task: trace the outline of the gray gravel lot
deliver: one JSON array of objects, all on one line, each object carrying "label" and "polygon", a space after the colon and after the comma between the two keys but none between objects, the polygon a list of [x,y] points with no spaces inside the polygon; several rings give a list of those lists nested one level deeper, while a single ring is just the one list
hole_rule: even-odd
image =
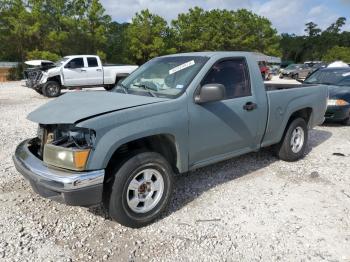
[{"label": "gray gravel lot", "polygon": [[[0,261],[128,261],[215,261],[219,260],[234,261],[307,261],[350,261],[350,128],[338,125],[324,125],[310,132],[308,154],[304,159],[295,163],[287,163],[274,158],[268,149],[227,161],[180,176],[176,180],[176,189],[170,209],[158,222],[141,229],[129,229],[109,220],[100,207],[92,208],[69,207],[37,196],[26,182],[14,168],[11,157],[17,144],[22,140],[35,135],[36,125],[25,119],[27,113],[50,100],[17,83],[0,83]],[[344,156],[333,155],[341,152]]]}]

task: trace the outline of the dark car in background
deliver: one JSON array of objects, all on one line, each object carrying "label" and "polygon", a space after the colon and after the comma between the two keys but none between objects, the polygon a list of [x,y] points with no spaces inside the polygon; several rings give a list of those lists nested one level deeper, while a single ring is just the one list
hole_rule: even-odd
[{"label": "dark car in background", "polygon": [[280,79],[285,78],[290,78],[298,80],[299,79],[304,79],[314,70],[306,64],[290,64],[290,65],[280,71]]},{"label": "dark car in background", "polygon": [[340,122],[345,125],[350,125],[350,68],[321,68],[313,73],[305,79],[304,84],[323,84],[328,86],[329,92],[329,97],[327,110],[325,115],[326,121]]}]

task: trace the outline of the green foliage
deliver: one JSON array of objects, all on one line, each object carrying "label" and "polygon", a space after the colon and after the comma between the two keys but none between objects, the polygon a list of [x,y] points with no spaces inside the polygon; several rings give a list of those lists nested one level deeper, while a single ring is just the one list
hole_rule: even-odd
[{"label": "green foliage", "polygon": [[28,60],[33,60],[37,59],[44,60],[49,60],[55,62],[59,60],[60,58],[60,56],[54,53],[52,53],[48,51],[40,51],[36,49],[36,50],[31,51],[27,53],[26,58]]},{"label": "green foliage", "polygon": [[[94,54],[99,50],[105,50],[107,45],[109,25],[112,22],[110,16],[104,14],[105,11],[99,0],[52,0],[48,1],[42,0],[3,0],[0,5],[0,59],[12,61],[24,61],[27,55],[35,54],[34,50],[40,50],[61,56],[73,54]],[[46,55],[44,52],[39,55]]]},{"label": "green foliage", "polygon": [[276,30],[268,19],[245,9],[233,10],[225,10],[216,9],[208,11],[198,7],[194,7],[187,12],[181,14],[169,24],[161,17],[152,13],[148,10],[143,10],[135,14],[131,23],[120,24],[112,21],[110,16],[105,14],[105,10],[99,0],[0,0],[0,60],[13,61],[23,61],[27,59],[42,59],[55,60],[59,57],[75,54],[99,54],[104,62],[141,64],[156,56],[180,52],[215,50],[220,51],[240,50],[261,52],[269,55],[280,56],[284,59],[299,62],[310,60],[332,59],[340,54],[345,59],[343,47],[350,47],[350,32],[342,30],[347,18],[340,17],[325,30],[321,30],[316,23],[310,22],[305,25],[305,35],[301,36],[286,34],[278,35]]},{"label": "green foliage", "polygon": [[106,62],[106,55],[103,51],[99,50],[98,49],[97,54],[100,58],[102,62]]},{"label": "green foliage", "polygon": [[282,34],[280,45],[282,50],[282,56],[284,60],[292,60],[296,62],[302,62],[308,60],[321,60],[330,59],[331,56],[326,56],[333,48],[338,46],[343,47],[350,47],[350,32],[342,31],[342,27],[345,25],[346,19],[345,17],[340,17],[325,30],[323,32],[314,22],[307,23],[305,29],[306,35],[302,36],[299,36],[287,34]]},{"label": "green foliage", "polygon": [[334,62],[332,61],[340,60],[345,62],[350,63],[350,47],[345,47],[335,46],[329,50],[328,51],[324,56],[323,59],[327,62]]},{"label": "green foliage", "polygon": [[272,26],[270,21],[247,10],[243,9],[235,11],[221,10],[217,9],[209,11],[205,11],[199,7],[195,7],[187,13],[179,14],[177,20],[172,21],[173,30],[176,41],[176,46],[179,51],[189,51],[220,50],[224,51],[233,50],[257,51],[273,55],[279,54],[279,38],[276,31]]},{"label": "green foliage", "polygon": [[74,54],[99,54],[104,61],[112,62],[141,64],[156,56],[178,52],[213,50],[243,50],[263,52],[272,55],[279,55],[279,38],[276,31],[269,20],[244,9],[235,11],[218,10],[205,11],[197,6],[186,13],[180,14],[170,25],[161,17],[151,13],[147,10],[142,10],[133,17],[131,24],[120,24],[116,22],[111,22],[111,17],[105,14],[105,11],[99,0],[2,0],[0,4],[0,60],[23,61],[27,59],[43,59],[54,60],[58,57]]},{"label": "green foliage", "polygon": [[126,31],[129,25],[130,24],[124,23],[125,24],[120,24],[116,22],[112,22],[109,27],[109,28],[107,36],[108,40],[107,41],[107,45],[105,49],[108,60],[110,62],[128,63],[130,62],[128,58],[128,44],[126,35]]},{"label": "green foliage", "polygon": [[141,64],[154,57],[165,54],[172,53],[176,51],[174,48],[169,48],[167,38],[168,40],[170,36],[170,30],[168,26],[166,21],[161,17],[157,15],[149,13],[149,10],[143,10],[139,13],[136,13],[131,23],[126,30],[129,47],[129,55],[132,60],[139,64]]}]

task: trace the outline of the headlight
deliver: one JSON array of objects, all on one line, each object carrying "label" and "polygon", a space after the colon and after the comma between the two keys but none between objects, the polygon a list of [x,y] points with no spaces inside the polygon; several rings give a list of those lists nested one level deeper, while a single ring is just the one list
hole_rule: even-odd
[{"label": "headlight", "polygon": [[56,146],[52,144],[46,144],[44,148],[44,156],[43,161],[48,164],[59,167],[79,171],[81,171],[85,169],[89,154],[91,149],[66,148],[61,146]]},{"label": "headlight", "polygon": [[95,141],[95,132],[92,130],[84,128],[78,128],[71,126],[63,125],[57,127],[52,133],[48,133],[48,138],[51,134],[52,139],[48,139],[44,146],[43,158],[44,162],[50,165],[63,168],[72,170],[81,171],[85,169],[89,155],[94,145]]},{"label": "headlight", "polygon": [[42,75],[40,79],[40,83],[45,83],[47,81],[48,75],[46,72],[42,72]]},{"label": "headlight", "polygon": [[329,99],[328,101],[328,105],[331,106],[345,106],[350,104],[346,101],[341,99]]}]

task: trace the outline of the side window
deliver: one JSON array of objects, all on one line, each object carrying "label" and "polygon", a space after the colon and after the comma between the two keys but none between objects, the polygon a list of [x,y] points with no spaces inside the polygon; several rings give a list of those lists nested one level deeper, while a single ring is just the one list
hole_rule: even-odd
[{"label": "side window", "polygon": [[236,58],[234,59],[226,60],[216,63],[210,70],[202,82],[202,85],[209,84],[221,84],[225,86],[226,92],[226,99],[230,99],[235,98],[249,96],[251,95],[251,89],[249,75],[247,66],[246,62],[244,58]]},{"label": "side window", "polygon": [[89,57],[87,58],[88,66],[89,67],[98,67],[98,63],[96,58],[94,57]]},{"label": "side window", "polygon": [[82,68],[84,67],[84,63],[83,58],[75,58],[71,60],[68,64],[68,68]]}]

